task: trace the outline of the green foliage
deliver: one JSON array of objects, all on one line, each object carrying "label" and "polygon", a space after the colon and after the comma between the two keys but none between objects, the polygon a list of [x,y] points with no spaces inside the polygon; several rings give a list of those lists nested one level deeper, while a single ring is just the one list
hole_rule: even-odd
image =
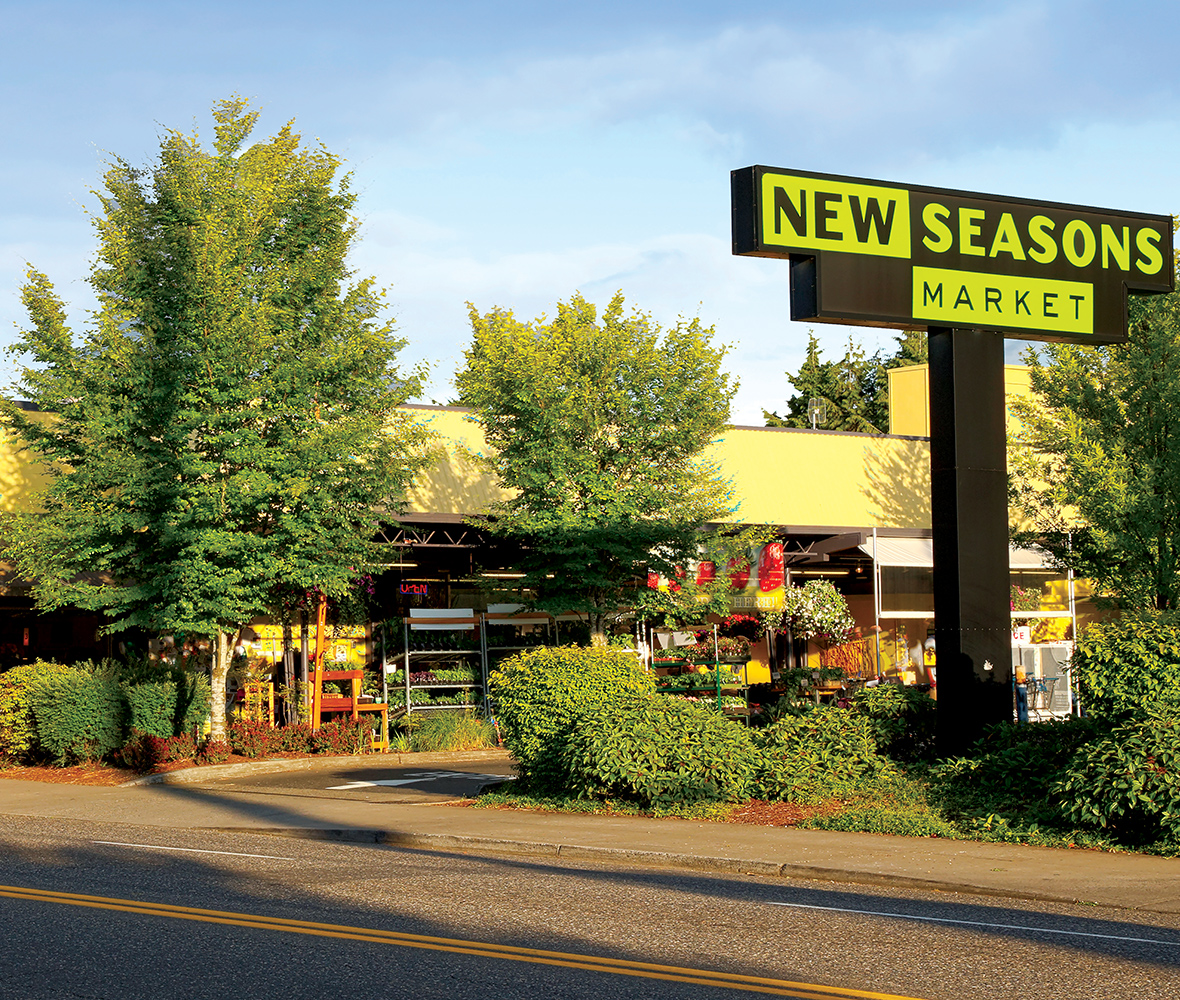
[{"label": "green foliage", "polygon": [[891,357],[885,359],[879,351],[868,357],[863,346],[850,338],[843,358],[837,361],[824,361],[816,336],[810,330],[807,356],[798,372],[786,376],[797,393],[788,400],[785,417],[764,410],[766,426],[810,428],[809,402],[813,397],[826,403],[826,419],[819,425],[821,429],[883,434],[888,428],[888,369],[927,362],[927,336],[922,331],[906,331],[894,338],[899,350]]},{"label": "green foliage", "polygon": [[582,814],[638,816],[646,815],[683,819],[724,821],[734,809],[733,804],[714,800],[701,800],[688,803],[670,802],[646,808],[632,800],[576,797],[572,795],[539,795],[505,790],[501,787],[482,792],[473,804],[477,808],[512,808]]},{"label": "green foliage", "polygon": [[123,686],[129,713],[128,725],[130,729],[164,738],[171,737],[191,730],[205,721],[210,705],[210,686],[207,677],[176,670],[174,679]]},{"label": "green foliage", "polygon": [[615,796],[638,802],[643,808],[707,801],[736,801],[749,797],[756,770],[756,757],[748,729],[703,706],[676,699],[642,696],[615,703],[585,720],[568,738],[565,759],[570,775],[569,790],[588,797]]},{"label": "green foliage", "polygon": [[875,742],[882,753],[894,760],[911,761],[933,757],[934,749],[936,703],[928,694],[913,687],[893,684],[881,684],[860,689],[852,699],[853,711],[869,719]]},{"label": "green foliage", "polygon": [[49,661],[39,661],[14,667],[0,675],[0,762],[11,763],[27,759],[38,750],[36,721],[31,704],[30,688],[38,679],[55,674],[72,671],[70,667]]},{"label": "green foliage", "polygon": [[411,745],[408,749],[425,752],[457,751],[489,748],[497,746],[495,731],[490,721],[472,712],[433,711],[428,713],[418,713],[411,717],[410,729]]},{"label": "green foliage", "polygon": [[803,714],[785,716],[752,736],[761,756],[757,785],[759,798],[807,802],[852,792],[869,782],[894,773],[891,763],[878,753],[869,719],[844,709],[827,706],[816,706]]},{"label": "green foliage", "polygon": [[1079,688],[1082,705],[1090,715],[1113,719],[1145,710],[1180,710],[1180,613],[1145,610],[1124,614],[1113,620],[1088,626],[1080,635],[1072,660],[1073,676]]},{"label": "green foliage", "polygon": [[16,516],[8,555],[29,580],[40,608],[75,606],[106,613],[114,630],[136,626],[215,637],[213,735],[223,736],[225,673],[236,626],[270,610],[281,596],[317,587],[332,597],[346,595],[363,568],[383,561],[373,540],[422,461],[426,432],[397,409],[420,385],[396,367],[401,342],[383,313],[382,294],[369,278],[350,284],[346,257],[357,235],[348,177],[337,178],[340,160],[319,146],[306,150],[289,124],[268,141],[248,143],[258,113],[237,97],[217,104],[211,151],[196,136],[166,131],[157,163],[144,170],[115,159],[104,176],[95,223],[99,244],[90,278],[100,306],[80,341],[65,325],[65,309],[45,276],[31,270],[22,295],[32,323],[17,342],[20,392],[56,419],[42,421],[9,404],[4,417],[45,464],[51,482],[39,499],[44,512]]},{"label": "green foliage", "polygon": [[597,725],[610,706],[635,695],[653,692],[654,683],[633,654],[605,647],[566,647],[536,647],[504,660],[489,676],[489,693],[494,701],[503,737],[530,789],[567,791],[571,779],[566,758],[567,743],[579,727]]},{"label": "green foliage", "polygon": [[29,702],[36,724],[38,746],[56,761],[63,764],[98,760],[123,746],[128,737],[126,690],[113,676],[74,670],[44,673],[29,685]]},{"label": "green foliage", "polygon": [[1180,847],[1180,714],[1174,711],[1167,714],[1152,714],[1117,725],[1106,737],[1078,748],[1053,792],[1060,800],[1064,816],[1073,823],[1108,830],[1127,844],[1147,844],[1162,839]]},{"label": "green foliage", "polygon": [[1026,354],[1036,399],[1014,401],[1013,407],[1024,428],[1009,458],[1013,493],[1010,502],[1017,515],[1033,526],[1016,541],[1036,540],[1124,609],[1151,607],[1164,610],[1180,609],[1180,437],[1173,432],[1180,407],[1180,293],[1129,297],[1129,342],[1113,346],[1041,345]]},{"label": "green foliage", "polygon": [[1051,793],[1075,753],[1103,731],[1094,719],[1067,719],[1028,725],[1005,723],[989,727],[967,757],[950,759],[935,766],[930,772],[931,796],[951,818],[968,824],[991,817],[1001,817],[1028,825],[1060,825],[1062,818]]},{"label": "green foliage", "polygon": [[483,315],[471,307],[473,340],[456,380],[462,402],[473,409],[490,449],[481,458],[513,497],[496,506],[488,530],[522,544],[523,556],[515,562],[532,605],[555,612],[578,610],[589,614],[592,634],[602,640],[608,615],[637,604],[648,569],[670,577],[698,555],[698,528],[732,512],[730,489],[699,456],[724,426],[736,386],[720,368],[727,349],[713,345],[714,332],[694,319],[664,331],[645,313],[626,315],[622,294],[615,295],[600,318],[594,305],[577,295],[558,304],[555,318],[524,323],[499,307]]}]

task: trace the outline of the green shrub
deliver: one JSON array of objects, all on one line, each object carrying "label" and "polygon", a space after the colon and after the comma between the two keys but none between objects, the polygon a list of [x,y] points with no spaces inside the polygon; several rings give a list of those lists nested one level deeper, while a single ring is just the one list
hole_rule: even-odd
[{"label": "green shrub", "polygon": [[299,753],[312,753],[312,732],[310,723],[304,722],[275,729],[276,752]]},{"label": "green shrub", "polygon": [[702,705],[653,695],[639,695],[603,708],[588,717],[567,737],[566,767],[570,776],[569,790],[584,796],[615,796],[634,801],[647,808],[707,801],[735,801],[749,797],[756,768],[756,755],[748,730]]},{"label": "green shrub", "polygon": [[413,751],[435,752],[483,749],[497,746],[494,728],[488,720],[471,712],[433,711],[428,713],[418,713],[411,718],[410,745]]},{"label": "green shrub", "polygon": [[1091,719],[1066,719],[1028,725],[1003,723],[988,727],[967,757],[950,759],[937,765],[930,770],[931,794],[951,816],[968,819],[999,815],[1034,823],[1052,823],[1060,820],[1060,814],[1052,799],[1051,788],[1060,779],[1077,750],[1103,733],[1101,723]]},{"label": "green shrub", "polygon": [[535,647],[503,661],[489,677],[489,691],[495,702],[504,740],[517,762],[522,776],[532,789],[563,791],[569,786],[566,747],[570,736],[612,707],[639,694],[650,694],[655,686],[634,655],[608,647]]},{"label": "green shrub", "polygon": [[135,684],[123,683],[130,715],[128,722],[130,728],[164,738],[189,731],[203,722],[209,711],[211,693],[208,679],[203,676],[187,674],[177,671],[172,679],[152,681]]},{"label": "green shrub", "polygon": [[1089,714],[1115,720],[1145,710],[1180,711],[1180,612],[1140,611],[1125,614],[1112,621],[1091,625],[1082,632],[1072,658],[1073,676],[1080,690],[1082,705]]},{"label": "green shrub", "polygon": [[864,783],[894,773],[891,763],[877,751],[869,719],[838,707],[818,706],[802,715],[787,715],[752,736],[760,754],[757,795],[768,800],[807,801],[848,793],[862,787]]},{"label": "green shrub", "polygon": [[31,759],[40,748],[37,737],[36,723],[31,704],[30,685],[40,678],[72,670],[67,666],[49,661],[37,661],[31,664],[20,665],[0,674],[0,763],[11,763]]},{"label": "green shrub", "polygon": [[934,752],[936,702],[925,692],[913,687],[894,684],[880,684],[871,688],[862,688],[852,699],[852,709],[869,720],[874,738],[880,751],[894,760],[911,761],[931,758]]},{"label": "green shrub", "polygon": [[1079,747],[1053,791],[1059,798],[1063,816],[1076,824],[1108,830],[1127,844],[1151,843],[1161,839],[1180,844],[1180,713],[1152,714],[1117,725],[1107,737]]},{"label": "green shrub", "polygon": [[128,712],[125,690],[113,676],[75,669],[42,674],[29,684],[29,699],[36,725],[38,745],[56,761],[63,764],[100,759],[122,747],[127,741],[129,731],[126,723]]}]

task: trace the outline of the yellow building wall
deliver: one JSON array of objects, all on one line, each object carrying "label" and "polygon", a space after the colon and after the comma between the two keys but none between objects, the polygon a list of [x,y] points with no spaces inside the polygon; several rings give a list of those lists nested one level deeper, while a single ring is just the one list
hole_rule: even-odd
[{"label": "yellow building wall", "polygon": [[[929,406],[929,365],[921,364],[889,370],[889,426],[891,434],[928,437],[930,425]],[[1020,425],[1012,413],[1011,402],[1015,397],[1030,397],[1032,393],[1030,381],[1030,369],[1023,365],[1005,365],[1005,388],[1007,404],[1007,424],[1009,437],[1017,433]]]},{"label": "yellow building wall", "polygon": [[[930,527],[928,442],[859,434],[789,429],[736,427],[725,431],[702,457],[717,464],[722,475],[730,481],[739,506],[734,521],[800,526],[895,527],[917,528]],[[509,496],[474,459],[486,446],[480,427],[460,408],[406,407],[439,436],[434,463],[418,477],[408,497],[410,512],[467,515],[484,512],[494,502]]]},{"label": "yellow building wall", "polygon": [[[726,430],[704,454],[731,483],[739,505],[734,521],[794,526],[929,528],[929,458],[927,441],[894,437],[792,429],[737,427]],[[406,411],[437,434],[431,464],[416,479],[407,497],[409,513],[464,515],[478,514],[509,495],[476,460],[486,446],[481,429],[461,408],[409,406]],[[11,432],[0,428],[0,511],[28,510],[32,493],[48,482],[44,470],[17,447]]]},{"label": "yellow building wall", "polygon": [[[49,477],[42,463],[20,448],[19,440],[12,430],[0,424],[0,512],[7,513],[25,512],[36,507],[32,495],[48,485]],[[29,414],[35,419],[46,419],[43,414]]]}]

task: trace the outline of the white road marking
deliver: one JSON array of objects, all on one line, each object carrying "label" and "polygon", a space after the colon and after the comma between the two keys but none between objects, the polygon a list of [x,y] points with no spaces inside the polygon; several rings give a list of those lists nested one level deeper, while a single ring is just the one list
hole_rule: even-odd
[{"label": "white road marking", "polygon": [[132,848],[219,855],[278,860],[294,861],[294,858],[286,857],[223,851],[182,848],[158,845],[151,845],[115,842],[93,841],[91,843],[107,846],[118,846]]},{"label": "white road marking", "polygon": [[927,916],[806,904],[768,901],[768,905],[837,912],[868,916],[886,917],[920,921],[954,924],[987,928],[1033,932],[1053,935],[1074,936],[1126,942],[1159,944],[1175,947],[1180,946],[1180,941],[1116,935],[1030,926],[966,920],[943,917]]},{"label": "white road marking", "polygon": [[400,779],[383,779],[371,781],[353,781],[346,784],[335,786],[328,786],[326,790],[352,790],[356,789],[383,786],[391,787],[412,784],[424,783],[441,780],[448,778],[473,778],[503,780],[516,780],[514,775],[487,774],[467,772],[435,771],[413,773],[409,777]]}]

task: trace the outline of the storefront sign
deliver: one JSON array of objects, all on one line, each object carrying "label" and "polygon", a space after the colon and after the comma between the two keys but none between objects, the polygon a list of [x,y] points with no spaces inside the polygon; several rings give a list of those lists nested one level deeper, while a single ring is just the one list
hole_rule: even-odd
[{"label": "storefront sign", "polygon": [[1166,217],[1049,203],[755,166],[731,172],[734,254],[787,258],[791,260],[791,319],[924,329],[930,326],[998,330],[1018,338],[1094,344],[1126,341],[1126,293],[1173,291],[1172,222]]}]

